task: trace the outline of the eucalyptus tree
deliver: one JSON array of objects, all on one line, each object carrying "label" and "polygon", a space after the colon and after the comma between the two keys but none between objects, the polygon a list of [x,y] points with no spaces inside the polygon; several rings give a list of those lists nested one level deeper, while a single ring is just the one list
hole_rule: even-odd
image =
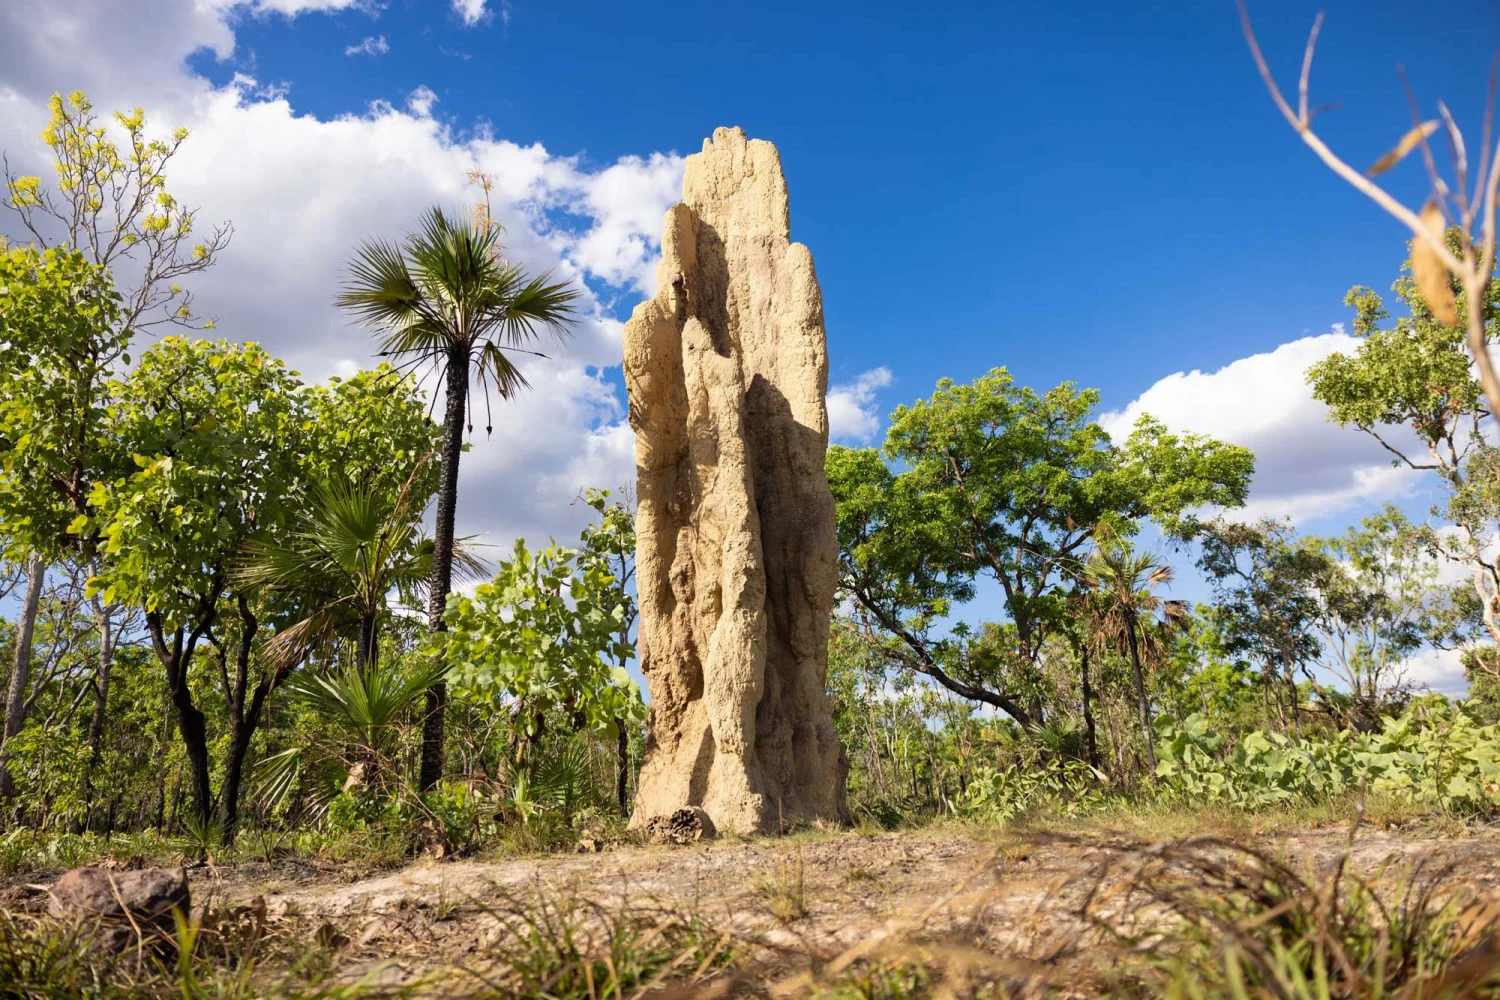
[{"label": "eucalyptus tree", "polygon": [[[1115,443],[1095,419],[1099,393],[1065,383],[1043,393],[1017,385],[1005,369],[995,369],[966,386],[942,379],[931,397],[894,411],[883,451],[831,448],[826,466],[838,509],[840,587],[867,625],[866,634],[912,671],[925,675],[962,697],[992,705],[1028,727],[1040,722],[1044,707],[1027,692],[1041,652],[1051,638],[1065,634],[1072,570],[1101,531],[1129,537],[1149,517],[1169,533],[1184,538],[1199,529],[1192,512],[1203,505],[1238,506],[1245,500],[1254,457],[1245,449],[1195,435],[1176,435],[1152,418],[1143,416],[1123,443]],[[974,596],[976,581],[987,578],[998,584],[1004,596],[1008,655],[988,659],[998,671],[963,656],[963,644],[941,631],[956,609]]]},{"label": "eucalyptus tree", "polygon": [[1406,659],[1422,647],[1437,616],[1438,571],[1432,551],[1434,535],[1425,525],[1413,524],[1400,509],[1388,503],[1383,509],[1350,527],[1341,537],[1307,539],[1306,544],[1327,557],[1326,568],[1313,590],[1322,610],[1317,622],[1327,667],[1345,683],[1353,709],[1352,724],[1365,728],[1378,724],[1382,710],[1403,697],[1410,687],[1403,669]]},{"label": "eucalyptus tree", "polygon": [[[1492,416],[1469,352],[1470,336],[1462,322],[1446,322],[1432,312],[1410,273],[1411,261],[1391,287],[1408,314],[1392,319],[1383,298],[1370,288],[1358,286],[1348,291],[1344,302],[1354,309],[1353,331],[1361,341],[1352,354],[1334,353],[1311,367],[1306,374],[1314,396],[1328,406],[1330,419],[1363,432],[1400,466],[1434,475],[1442,485],[1444,498],[1432,508],[1433,515],[1449,522],[1457,529],[1431,539],[1443,557],[1466,571],[1473,605],[1491,643],[1500,643],[1500,492],[1500,449],[1493,437]],[[1492,338],[1500,331],[1496,308],[1500,303],[1500,279],[1490,279],[1483,305],[1485,336]],[[1493,658],[1479,658],[1481,669],[1500,670]],[[1466,316],[1471,310],[1466,298],[1459,305]]]},{"label": "eucalyptus tree", "polygon": [[1324,609],[1319,601],[1318,586],[1328,578],[1330,567],[1327,555],[1297,542],[1288,524],[1267,519],[1249,524],[1220,519],[1206,526],[1200,537],[1201,545],[1198,565],[1208,577],[1214,592],[1218,623],[1223,631],[1225,652],[1245,656],[1261,665],[1263,680],[1272,683],[1282,724],[1300,730],[1301,704],[1298,675],[1310,677],[1309,668],[1323,652],[1316,628]]},{"label": "eucalyptus tree", "polygon": [[[399,244],[373,239],[359,248],[337,302],[377,333],[381,356],[397,359],[402,366],[436,370],[444,387],[443,427],[432,570],[427,593],[429,630],[435,633],[444,630],[444,615],[452,581],[458,473],[466,426],[472,430],[470,384],[473,376],[488,407],[490,385],[502,399],[509,399],[528,385],[514,355],[524,353],[544,329],[562,337],[575,315],[578,291],[567,282],[552,283],[548,274],[531,277],[519,266],[503,258],[499,227],[454,220],[435,207],[425,216],[418,231]],[[419,785],[425,790],[436,784],[444,769],[445,684],[439,680],[428,690]]]}]

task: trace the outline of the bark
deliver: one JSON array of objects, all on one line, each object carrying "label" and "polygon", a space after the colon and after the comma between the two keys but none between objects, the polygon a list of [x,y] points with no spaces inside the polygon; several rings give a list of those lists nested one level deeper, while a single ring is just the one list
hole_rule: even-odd
[{"label": "bark", "polygon": [[[452,350],[447,360],[446,389],[441,475],[436,515],[432,572],[429,584],[429,631],[433,633],[444,631],[443,615],[451,586],[458,475],[464,430],[468,384],[468,357],[464,349]],[[426,691],[419,786],[424,792],[436,785],[442,776],[444,768],[444,735],[446,703],[446,684],[440,680]]]},{"label": "bark", "polygon": [[1089,667],[1089,655],[1088,648],[1085,644],[1080,646],[1080,673],[1082,696],[1082,711],[1085,727],[1087,756],[1090,766],[1097,770],[1099,766],[1096,725],[1092,709],[1092,691]]},{"label": "bark", "polygon": [[378,633],[376,615],[370,614],[361,618],[359,648],[357,652],[359,673],[363,676],[376,665],[378,650]]},{"label": "bark", "polygon": [[1136,623],[1133,617],[1127,621],[1128,644],[1131,657],[1134,685],[1139,707],[1145,753],[1153,781],[1157,781],[1156,774],[1157,760],[1155,755],[1153,738],[1154,730],[1150,708],[1145,688],[1136,633]]},{"label": "bark", "polygon": [[[234,674],[229,689],[225,693],[230,725],[229,742],[222,785],[219,798],[222,835],[225,844],[231,844],[236,834],[239,815],[239,797],[245,757],[258,720],[258,712],[246,713],[246,701],[254,639],[259,623],[250,611],[245,595],[237,595],[236,603],[241,622],[239,638],[235,652]],[[264,698],[260,685],[257,690],[257,701]]]},{"label": "bark", "polygon": [[42,560],[33,560],[28,566],[28,583],[16,640],[7,696],[3,733],[0,737],[0,799],[10,800],[14,795],[14,783],[9,766],[9,755],[4,748],[20,732],[24,722],[26,710],[25,696],[30,674],[35,627],[45,582],[46,566]]},{"label": "bark", "polygon": [[111,609],[107,608],[96,598],[94,603],[100,638],[99,662],[93,684],[95,699],[88,740],[89,753],[83,778],[83,799],[86,817],[92,814],[92,777],[98,765],[102,752],[103,733],[107,717],[107,706],[115,640]]},{"label": "bark", "polygon": [[188,680],[191,661],[200,640],[205,637],[214,620],[218,598],[223,588],[222,580],[215,580],[210,594],[206,596],[191,632],[181,625],[168,636],[163,618],[156,612],[147,613],[147,627],[154,650],[167,675],[168,690],[188,759],[194,811],[199,821],[206,821],[211,814],[213,804],[205,716],[195,704]]},{"label": "bark", "polygon": [[629,770],[629,738],[625,723],[625,718],[616,718],[617,734],[617,753],[618,765],[616,794],[618,807],[622,816],[629,816],[628,790]]}]

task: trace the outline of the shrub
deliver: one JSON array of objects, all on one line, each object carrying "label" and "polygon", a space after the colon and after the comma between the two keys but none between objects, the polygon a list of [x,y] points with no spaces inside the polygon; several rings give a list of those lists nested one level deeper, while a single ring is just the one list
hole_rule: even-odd
[{"label": "shrub", "polygon": [[1213,731],[1203,717],[1194,715],[1180,722],[1166,717],[1157,722],[1157,773],[1163,795],[1193,804],[1222,804],[1249,809],[1334,798],[1356,792],[1372,792],[1400,801],[1464,815],[1488,815],[1500,810],[1500,727],[1480,724],[1461,708],[1432,703],[1383,720],[1379,731],[1357,734],[1347,730],[1307,737],[1256,730],[1228,750],[1224,736]]}]

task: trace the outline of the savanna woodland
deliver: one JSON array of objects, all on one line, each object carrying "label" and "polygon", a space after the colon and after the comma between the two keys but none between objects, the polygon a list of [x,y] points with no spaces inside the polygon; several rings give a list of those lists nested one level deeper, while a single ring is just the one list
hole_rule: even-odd
[{"label": "savanna woodland", "polygon": [[[54,169],[36,176],[7,168],[0,262],[0,644],[5,650],[0,769],[0,996],[61,997],[665,996],[1355,998],[1500,996],[1500,454],[1490,342],[1500,331],[1495,222],[1500,159],[1490,128],[1465,134],[1442,104],[1368,170],[1353,169],[1315,132],[1307,95],[1315,26],[1293,106],[1244,19],[1245,39],[1275,108],[1320,161],[1407,229],[1407,262],[1344,296],[1351,345],[1299,373],[1329,421],[1427,478],[1429,503],[1390,503],[1337,534],[1317,535],[1252,504],[1256,453],[1145,414],[1111,434],[1099,391],[1077,383],[1025,386],[1000,362],[968,380],[946,379],[888,414],[882,442],[826,448],[837,556],[823,690],[839,745],[839,814],[813,823],[782,817],[771,834],[715,830],[692,814],[675,826],[631,821],[637,788],[671,706],[705,692],[644,689],[641,615],[671,614],[690,588],[674,563],[670,594],[637,575],[637,484],[577,482],[578,537],[491,541],[458,533],[463,461],[529,392],[530,358],[567,353],[585,304],[576,276],[519,263],[489,205],[495,177],[467,176],[476,203],[447,205],[346,249],[342,283],[325,293],[368,338],[364,369],[315,381],[196,308],[193,287],[236,250],[234,225],[177,200],[172,176],[195,139],[132,110],[99,111],[82,92],[54,95],[40,134]],[[1431,691],[1413,666],[1436,655],[1462,658],[1465,694]],[[1380,186],[1396,168],[1428,171],[1431,198],[1414,210]],[[784,566],[770,556],[762,586],[773,635]],[[673,537],[641,499],[641,553]],[[685,315],[710,307],[694,278],[675,276]],[[707,374],[683,407],[711,407],[725,385]],[[726,624],[701,655],[738,640]]]}]

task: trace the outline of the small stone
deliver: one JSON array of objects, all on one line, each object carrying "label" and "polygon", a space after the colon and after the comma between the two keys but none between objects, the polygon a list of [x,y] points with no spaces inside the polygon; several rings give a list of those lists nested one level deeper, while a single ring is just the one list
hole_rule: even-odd
[{"label": "small stone", "polygon": [[187,916],[191,905],[188,883],[184,869],[148,869],[132,871],[110,871],[95,865],[69,871],[50,887],[49,913],[54,917],[96,927],[95,938],[100,947],[115,955],[141,948],[163,957],[176,953],[176,924],[174,910]]}]

